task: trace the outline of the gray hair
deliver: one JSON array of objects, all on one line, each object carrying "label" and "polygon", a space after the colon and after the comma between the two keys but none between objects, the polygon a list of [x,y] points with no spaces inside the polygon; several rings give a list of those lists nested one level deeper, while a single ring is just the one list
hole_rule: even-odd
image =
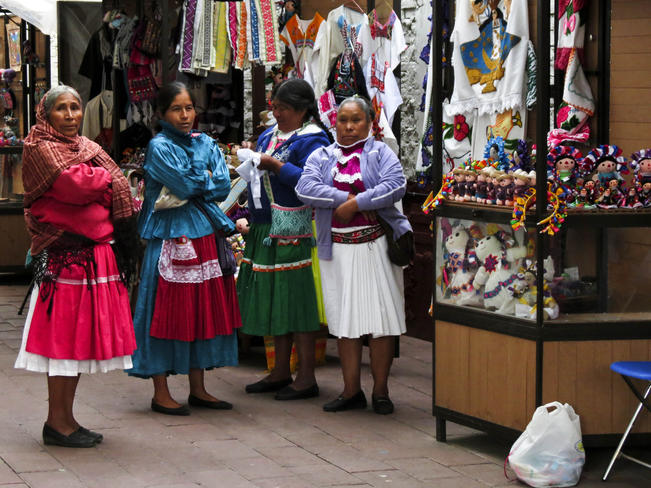
[{"label": "gray hair", "polygon": [[343,100],[339,106],[338,111],[345,105],[349,103],[353,103],[357,105],[366,115],[367,121],[373,121],[375,118],[375,111],[369,101],[364,97],[358,95],[354,95]]},{"label": "gray hair", "polygon": [[47,116],[49,116],[57,99],[62,95],[67,93],[73,95],[79,102],[81,106],[82,100],[78,92],[73,88],[69,86],[65,85],[59,85],[54,87],[53,87],[46,93],[44,103],[44,108]]}]

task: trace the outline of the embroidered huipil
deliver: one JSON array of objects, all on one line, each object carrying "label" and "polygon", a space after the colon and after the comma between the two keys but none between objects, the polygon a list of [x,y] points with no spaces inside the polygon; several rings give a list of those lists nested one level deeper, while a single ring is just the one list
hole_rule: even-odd
[{"label": "embroidered huipil", "polygon": [[[337,189],[351,194],[356,195],[365,191],[365,187],[362,178],[360,162],[360,156],[367,140],[363,140],[350,147],[345,147],[337,146],[335,152],[339,156],[336,165],[332,168],[333,178],[333,186]],[[357,212],[351,221],[345,224],[338,221],[334,218],[332,220],[332,228],[338,228],[364,226],[373,225],[377,223],[368,221],[361,212]]]},{"label": "embroidered huipil", "polygon": [[315,42],[314,55],[318,52],[319,66],[319,79],[315,81],[315,93],[318,99],[327,89],[328,77],[333,65],[334,60],[347,49],[358,52],[359,63],[364,67],[370,55],[371,40],[368,18],[366,14],[356,11],[342,5],[330,12],[325,22],[325,26],[319,33]]},{"label": "embroidered huipil", "polygon": [[314,56],[314,49],[315,43],[320,31],[324,26],[324,18],[317,12],[312,19],[303,20],[294,15],[288,20],[280,34],[280,38],[289,48],[293,59],[297,77],[305,80],[314,88],[315,80],[319,78],[319,61],[317,56]]},{"label": "embroidered huipil", "polygon": [[467,114],[476,108],[479,114],[496,112],[501,113],[511,108],[520,109],[524,103],[524,94],[527,53],[527,45],[529,37],[528,22],[528,9],[526,0],[501,0],[497,2],[483,0],[475,2],[459,2],[457,6],[455,24],[450,40],[454,43],[452,59],[455,84],[450,102],[445,108],[448,115]]},{"label": "embroidered huipil", "polygon": [[372,52],[376,54],[379,63],[383,65],[387,61],[392,72],[400,63],[401,54],[407,49],[403,30],[400,19],[394,11],[391,12],[385,24],[381,24],[378,19],[377,12],[375,9],[369,13],[369,25],[370,33],[373,43],[371,48]]},{"label": "embroidered huipil", "polygon": [[370,49],[372,53],[364,68],[364,75],[369,95],[378,114],[375,131],[375,135],[390,146],[398,154],[398,144],[391,127],[395,113],[403,101],[397,81],[392,71],[400,64],[401,53],[407,48],[401,24],[395,12],[393,10],[384,24],[379,22],[375,8],[369,15],[369,25],[372,42]]}]

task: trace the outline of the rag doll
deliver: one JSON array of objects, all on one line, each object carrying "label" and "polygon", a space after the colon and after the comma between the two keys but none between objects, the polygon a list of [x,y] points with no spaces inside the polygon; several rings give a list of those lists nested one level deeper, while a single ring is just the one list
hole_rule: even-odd
[{"label": "rag doll", "polygon": [[548,174],[548,178],[563,189],[563,194],[568,204],[572,204],[576,201],[577,187],[577,179],[578,178],[582,155],[580,151],[572,147],[559,145],[551,149],[547,156]]},{"label": "rag doll", "polygon": [[634,179],[635,191],[637,195],[637,199],[638,207],[642,206],[647,207],[651,206],[651,148],[643,149],[631,155],[631,167],[634,171],[635,175]]},{"label": "rag doll", "polygon": [[471,169],[467,169],[465,176],[465,187],[466,189],[464,199],[466,201],[476,201],[476,192],[477,188],[476,184],[477,178],[477,173]]},{"label": "rag doll", "polygon": [[488,175],[484,167],[484,169],[478,171],[475,186],[475,201],[478,203],[486,203],[487,197],[488,184],[487,179],[488,179]]},{"label": "rag doll", "polygon": [[523,275],[519,273],[519,262],[526,254],[526,246],[518,246],[507,248],[507,243],[512,242],[502,231],[495,234],[487,236],[479,240],[476,246],[475,251],[478,260],[481,264],[472,283],[475,288],[483,287],[483,302],[486,309],[495,310],[499,313],[513,315],[515,311],[515,306],[517,299],[514,295],[514,290],[523,289],[526,285]]},{"label": "rag doll", "polygon": [[626,191],[623,185],[623,174],[628,174],[628,171],[626,159],[621,156],[622,150],[618,147],[614,145],[602,145],[595,148],[588,153],[584,159],[582,164],[584,173],[595,172],[592,177],[596,184],[597,196],[595,201],[600,208],[613,208],[618,206],[623,202]]},{"label": "rag doll", "polygon": [[447,284],[446,294],[451,302],[458,305],[473,305],[480,306],[482,302],[482,297],[479,291],[473,285],[473,281],[477,268],[477,262],[473,247],[473,241],[465,227],[460,225],[453,228],[450,234],[445,240],[445,265],[443,271],[443,282]]},{"label": "rag doll", "polygon": [[513,195],[513,199],[515,202],[519,198],[524,197],[525,192],[530,186],[530,181],[528,173],[520,169],[516,169],[512,174],[514,179]]},{"label": "rag doll", "polygon": [[511,173],[503,173],[497,177],[498,182],[498,186],[496,192],[496,205],[502,205],[511,206],[513,203],[513,192],[514,190],[513,177]]},{"label": "rag doll", "polygon": [[[536,318],[538,288],[536,283],[537,279],[536,267],[535,262],[527,262],[522,272],[525,284],[523,289],[515,289],[515,294],[518,301],[515,307],[515,312],[516,316],[535,320]],[[549,285],[552,281],[554,277],[554,264],[550,255],[544,261],[543,290],[543,316],[545,320],[552,319],[556,319],[559,315],[559,305],[553,297]]]}]

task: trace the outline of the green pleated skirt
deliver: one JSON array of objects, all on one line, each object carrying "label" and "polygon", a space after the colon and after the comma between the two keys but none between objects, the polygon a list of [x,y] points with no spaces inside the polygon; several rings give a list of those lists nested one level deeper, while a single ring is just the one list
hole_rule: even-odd
[{"label": "green pleated skirt", "polygon": [[311,257],[312,246],[308,239],[302,239],[285,241],[274,238],[271,246],[264,246],[263,241],[269,234],[270,224],[252,224],[248,233],[245,237],[245,252],[239,271],[237,281],[237,290],[243,325],[242,332],[252,335],[282,335],[293,332],[307,332],[319,330],[320,324]]}]

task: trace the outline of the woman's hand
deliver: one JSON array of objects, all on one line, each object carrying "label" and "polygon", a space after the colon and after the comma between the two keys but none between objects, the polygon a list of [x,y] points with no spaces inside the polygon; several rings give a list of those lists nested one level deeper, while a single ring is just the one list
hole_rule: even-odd
[{"label": "woman's hand", "polygon": [[347,224],[352,220],[354,216],[359,210],[355,197],[350,193],[346,202],[345,202],[335,209],[333,216],[336,220],[343,224]]},{"label": "woman's hand", "polygon": [[266,154],[262,153],[260,156],[260,162],[258,168],[262,170],[268,170],[273,172],[278,173],[284,164],[280,161]]}]

